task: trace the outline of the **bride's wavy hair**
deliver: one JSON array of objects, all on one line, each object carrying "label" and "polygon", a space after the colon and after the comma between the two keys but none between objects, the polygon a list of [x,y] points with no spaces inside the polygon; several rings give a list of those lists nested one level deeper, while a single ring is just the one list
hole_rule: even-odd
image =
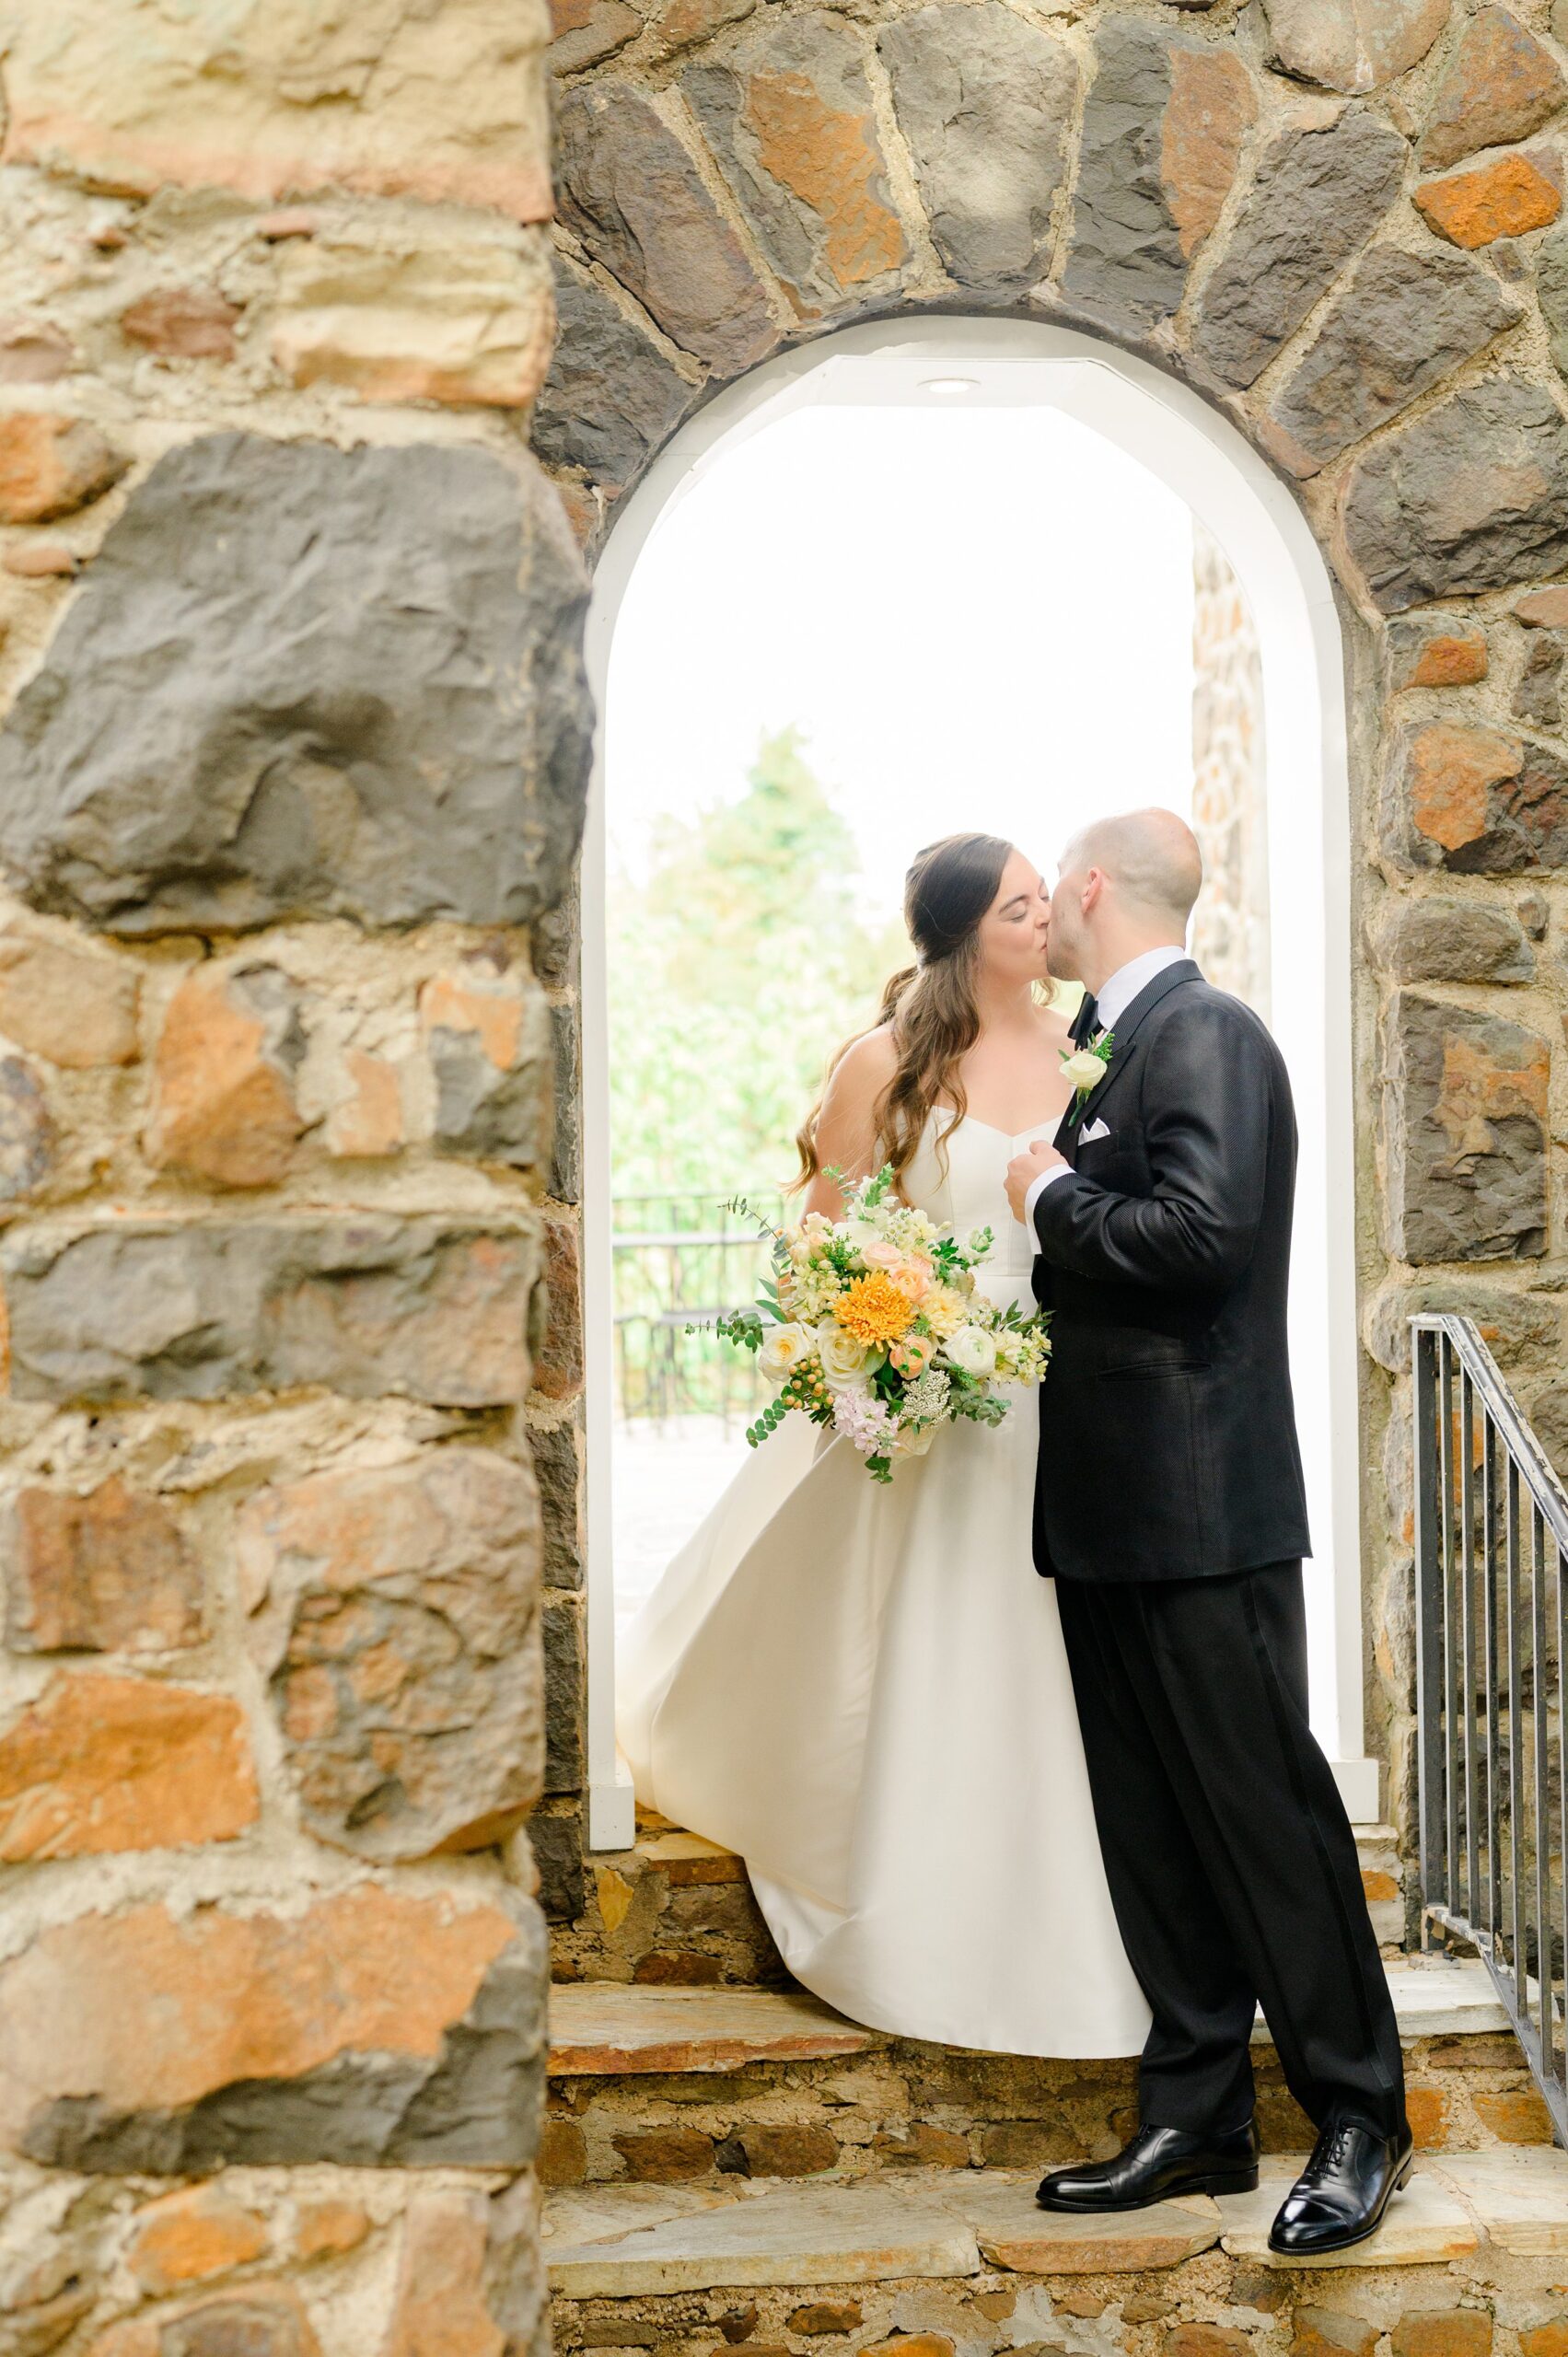
[{"label": "bride's wavy hair", "polygon": [[[953,1109],[955,1127],[968,1110],[959,1065],[980,1036],[981,1020],[975,996],[979,924],[997,898],[1005,868],[1015,848],[1009,841],[985,833],[956,833],[921,850],[906,874],[902,913],[918,961],[889,978],[872,1030],[890,1026],[897,1060],[895,1072],[875,1105],[875,1140],[879,1160],[890,1165],[897,1182],[914,1157],[931,1114],[939,1103]],[[801,1165],[793,1190],[806,1189],[822,1169],[815,1141],[823,1102],[820,1096],[796,1136]],[[844,1040],[829,1061],[829,1080],[844,1054],[866,1031]]]}]

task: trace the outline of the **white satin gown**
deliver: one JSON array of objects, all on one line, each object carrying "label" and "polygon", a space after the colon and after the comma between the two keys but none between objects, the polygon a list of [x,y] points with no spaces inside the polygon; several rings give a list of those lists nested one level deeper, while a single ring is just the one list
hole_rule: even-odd
[{"label": "white satin gown", "polygon": [[[753,1454],[668,1570],[621,1642],[617,1729],[640,1799],[679,1824],[739,1852],[785,1964],[805,1986],[863,2025],[957,2046],[1070,2059],[1132,2055],[1142,2049],[1150,2016],[1121,1945],[1106,1886],[1053,1584],[1036,1575],[1030,1548],[1039,1416],[1031,1393],[1016,1389],[1001,1427],[945,1426],[923,1458],[899,1464],[890,1487],[873,1483],[851,1446],[795,1415]],[[945,1165],[933,1121],[905,1179],[910,1199],[959,1233],[990,1224],[997,1248],[978,1281],[998,1303],[1030,1298],[1031,1239],[1009,1212],[1003,1185],[1006,1161],[1052,1122],[1012,1137],[971,1118],[947,1131]]]}]

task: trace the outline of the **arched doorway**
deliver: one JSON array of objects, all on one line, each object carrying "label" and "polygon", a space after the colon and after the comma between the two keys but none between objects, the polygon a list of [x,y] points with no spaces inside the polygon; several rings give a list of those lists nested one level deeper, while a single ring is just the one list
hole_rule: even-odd
[{"label": "arched doorway", "polygon": [[[1179,495],[1225,554],[1241,585],[1256,628],[1268,746],[1268,993],[1271,1019],[1292,1069],[1303,1139],[1293,1302],[1293,1355],[1318,1555],[1310,1585],[1314,1716],[1354,1817],[1376,1818],[1379,1777],[1364,1752],[1351,1028],[1350,800],[1345,761],[1342,641],[1330,580],[1318,546],[1295,503],[1240,435],[1197,396],[1147,364],[1079,332],[1029,321],[929,317],[852,327],[776,357],[727,388],[679,429],[622,506],[599,561],[587,643],[590,677],[602,713],[616,622],[633,569],[656,524],[726,448],[804,405],[919,402],[934,375],[960,374],[980,403],[1051,406],[1119,446]],[[631,1795],[617,1769],[614,1742],[609,1042],[602,894],[605,867],[605,778],[601,740],[584,855],[584,1250],[589,1487],[587,1502],[589,1841],[594,1848],[624,1848],[633,1838]]]}]

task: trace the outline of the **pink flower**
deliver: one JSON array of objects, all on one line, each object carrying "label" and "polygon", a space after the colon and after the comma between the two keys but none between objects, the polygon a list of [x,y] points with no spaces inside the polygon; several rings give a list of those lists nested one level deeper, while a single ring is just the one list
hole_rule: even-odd
[{"label": "pink flower", "polygon": [[895,1432],[894,1422],[885,1404],[860,1390],[842,1390],[835,1395],[833,1417],[835,1430],[865,1457],[886,1454],[891,1446]]},{"label": "pink flower", "polygon": [[859,1256],[866,1268],[890,1271],[898,1269],[905,1257],[900,1247],[885,1239],[878,1239],[866,1244],[862,1249]]},{"label": "pink flower", "polygon": [[923,1255],[914,1254],[900,1258],[889,1272],[893,1284],[913,1303],[920,1302],[929,1289],[934,1273],[934,1263]]}]

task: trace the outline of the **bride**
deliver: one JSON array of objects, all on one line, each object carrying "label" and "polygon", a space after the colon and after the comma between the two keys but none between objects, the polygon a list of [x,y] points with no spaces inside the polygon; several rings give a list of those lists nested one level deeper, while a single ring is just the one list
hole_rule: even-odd
[{"label": "bride", "polygon": [[[622,1643],[617,1729],[641,1799],[678,1823],[738,1851],[784,1962],[805,1986],[864,2025],[951,2045],[1074,2059],[1138,2053],[1149,2015],[1120,1941],[1104,1877],[1053,1584],[1034,1574],[1030,1536],[1039,1425],[1033,1399],[1019,1390],[1002,1425],[951,1424],[886,1488],[871,1482],[851,1445],[793,1415],[747,1462],[644,1606]],[[1006,1162],[1033,1138],[1051,1136],[1068,1098],[1059,1064],[1068,1028],[1041,999],[1050,896],[1023,853],[989,834],[958,834],[923,851],[906,877],[905,917],[919,962],[888,984],[879,1024],[843,1051],[800,1138],[807,1208],[842,1215],[835,1167],[852,1183],[889,1161],[907,1200],[963,1235],[989,1224],[997,1247],[977,1279],[995,1301],[1030,1300],[1031,1245],[1003,1191]]]}]

